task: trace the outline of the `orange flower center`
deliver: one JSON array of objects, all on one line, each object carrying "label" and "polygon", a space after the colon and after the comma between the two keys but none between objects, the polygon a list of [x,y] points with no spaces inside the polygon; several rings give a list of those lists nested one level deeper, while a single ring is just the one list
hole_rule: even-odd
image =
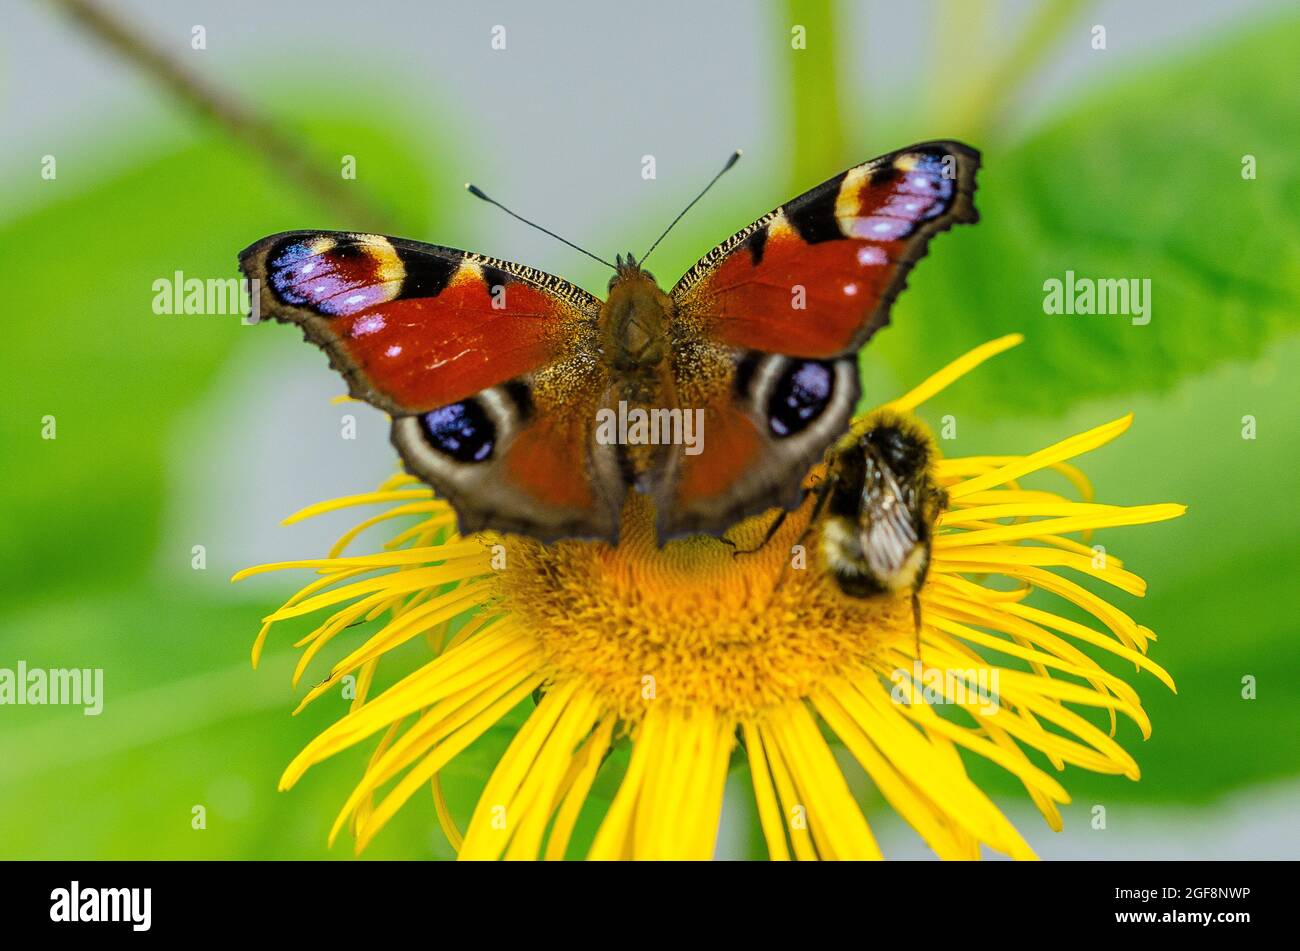
[{"label": "orange flower center", "polygon": [[547,547],[516,536],[506,539],[506,564],[494,581],[502,606],[538,636],[557,683],[576,676],[597,687],[620,717],[631,724],[639,721],[650,701],[663,700],[747,716],[769,705],[807,696],[826,677],[871,667],[886,646],[915,636],[909,597],[853,598],[844,594],[819,568],[815,535],[803,536],[810,504],[788,519],[776,536],[756,552],[772,516],[751,519],[729,532],[736,549],[715,538],[697,537],[655,546],[653,504],[643,496],[631,494],[623,512],[623,536],[617,548],[601,542],[564,541]]}]

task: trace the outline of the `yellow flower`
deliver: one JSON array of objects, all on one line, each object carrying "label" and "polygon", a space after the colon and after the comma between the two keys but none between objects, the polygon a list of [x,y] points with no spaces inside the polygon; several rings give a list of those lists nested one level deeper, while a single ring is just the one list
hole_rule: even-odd
[{"label": "yellow flower", "polygon": [[[330,838],[349,826],[361,851],[411,796],[431,784],[440,822],[462,858],[559,858],[571,855],[573,830],[595,779],[613,745],[630,742],[630,758],[586,855],[592,858],[709,858],[713,852],[732,754],[746,761],[771,858],[877,858],[881,853],[827,739],[838,739],[892,806],[942,858],[976,858],[982,844],[1012,857],[1034,857],[1022,836],[966,773],[961,754],[989,759],[1017,777],[1052,828],[1059,830],[1066,790],[1028,754],[1037,750],[1049,763],[1138,778],[1138,765],[1113,738],[1117,713],[1151,731],[1136,690],[1095,662],[1079,645],[1108,651],[1174,688],[1169,674],[1145,655],[1153,633],[1058,569],[1066,568],[1140,597],[1146,585],[1114,558],[1084,544],[1093,529],[1159,521],[1183,514],[1183,505],[1094,505],[1088,481],[1066,461],[1110,441],[1129,428],[1126,416],[1029,455],[941,458],[936,475],[951,500],[938,525],[921,605],[920,657],[909,596],[854,598],[841,593],[818,560],[810,498],[765,547],[741,557],[717,538],[698,537],[655,547],[650,503],[633,493],[626,505],[621,543],[566,541],[547,546],[515,536],[458,537],[451,508],[406,474],[393,477],[376,492],[315,505],[290,520],[358,504],[394,503],[344,536],[326,559],[253,567],[235,577],[284,568],[311,568],[321,575],[266,619],[253,651],[254,665],[274,622],[322,611],[333,612],[302,641],[296,683],[319,650],[361,620],[387,619],[306,694],[304,706],[353,673],[358,689],[350,711],[311,742],[287,767],[280,785],[287,790],[314,764],[378,735],[366,770],[340,812]],[[440,770],[520,704],[530,711],[488,780],[462,838],[437,782]],[[1016,334],[981,346],[887,407],[905,414],[984,360],[1020,342]],[[377,664],[392,648],[423,635],[436,656],[376,696],[369,695]],[[403,515],[419,519],[377,554],[341,554],[363,529]],[[1021,486],[1017,480],[1050,467],[1075,484],[1085,501]],[[1097,622],[1085,625],[1028,603],[1036,588],[1077,605]],[[735,526],[728,536],[742,550],[758,546],[770,517]],[[1109,734],[1077,711],[1078,707],[1108,711]],[[805,571],[791,564],[795,544],[809,553]]]}]

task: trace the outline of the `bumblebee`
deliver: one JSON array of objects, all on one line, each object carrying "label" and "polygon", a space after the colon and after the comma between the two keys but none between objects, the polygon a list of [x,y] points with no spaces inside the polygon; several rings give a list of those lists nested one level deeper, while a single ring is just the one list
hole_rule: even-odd
[{"label": "bumblebee", "polygon": [[[934,469],[937,454],[931,437],[919,422],[887,410],[879,410],[857,425],[827,451],[825,475],[807,491],[817,497],[804,536],[819,529],[819,552],[831,576],[847,596],[862,598],[910,590],[918,640],[921,622],[919,595],[929,567],[934,528],[949,499],[935,480]],[[784,520],[784,511],[773,521],[760,548],[773,538]]]},{"label": "bumblebee", "polygon": [[929,568],[933,531],[938,518],[947,505],[947,495],[934,479],[935,450],[930,435],[915,421],[887,411],[878,411],[834,445],[828,454],[826,478],[811,491],[820,494],[810,527],[814,526],[821,508],[820,551],[829,571],[845,595],[861,597],[911,590],[918,631],[920,624],[919,593]]}]

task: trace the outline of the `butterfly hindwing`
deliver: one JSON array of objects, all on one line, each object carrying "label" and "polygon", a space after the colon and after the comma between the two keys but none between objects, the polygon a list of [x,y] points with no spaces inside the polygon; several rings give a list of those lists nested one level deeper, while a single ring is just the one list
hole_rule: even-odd
[{"label": "butterfly hindwing", "polygon": [[486,389],[468,399],[426,413],[395,418],[391,438],[410,471],[437,489],[456,509],[462,534],[488,529],[525,534],[547,541],[568,537],[617,538],[617,512],[625,488],[609,449],[591,442],[591,427],[606,375],[598,363],[561,362],[535,374]]},{"label": "butterfly hindwing", "polygon": [[701,451],[691,454],[680,448],[657,493],[658,529],[662,539],[701,531],[718,534],[745,517],[776,506],[794,509],[800,500],[803,475],[820,459],[826,446],[846,429],[860,393],[857,364],[852,355],[828,360],[812,360],[713,346],[721,372],[714,376],[679,381],[682,404],[703,409]]},{"label": "butterfly hindwing", "polygon": [[616,529],[608,497],[622,488],[598,485],[602,463],[589,443],[589,419],[606,384],[591,343],[601,303],[582,290],[544,272],[454,249],[368,234],[294,231],[262,239],[239,255],[241,270],[257,283],[261,313],[300,325],[348,381],[351,393],[393,416],[393,441],[409,469],[455,505],[464,531],[491,529],[523,532],[545,538],[566,535],[610,536]]}]

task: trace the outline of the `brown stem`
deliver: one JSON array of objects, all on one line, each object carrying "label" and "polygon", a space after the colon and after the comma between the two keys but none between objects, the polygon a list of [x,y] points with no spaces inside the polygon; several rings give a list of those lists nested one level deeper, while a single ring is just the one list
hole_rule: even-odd
[{"label": "brown stem", "polygon": [[390,216],[369,202],[359,198],[355,191],[311,157],[290,137],[283,135],[275,123],[188,71],[159,47],[152,44],[127,22],[91,0],[55,0],[79,25],[104,42],[203,118],[212,120],[264,157],[277,169],[320,199],[345,219],[356,221],[359,228],[364,221],[385,231],[391,228]]}]

